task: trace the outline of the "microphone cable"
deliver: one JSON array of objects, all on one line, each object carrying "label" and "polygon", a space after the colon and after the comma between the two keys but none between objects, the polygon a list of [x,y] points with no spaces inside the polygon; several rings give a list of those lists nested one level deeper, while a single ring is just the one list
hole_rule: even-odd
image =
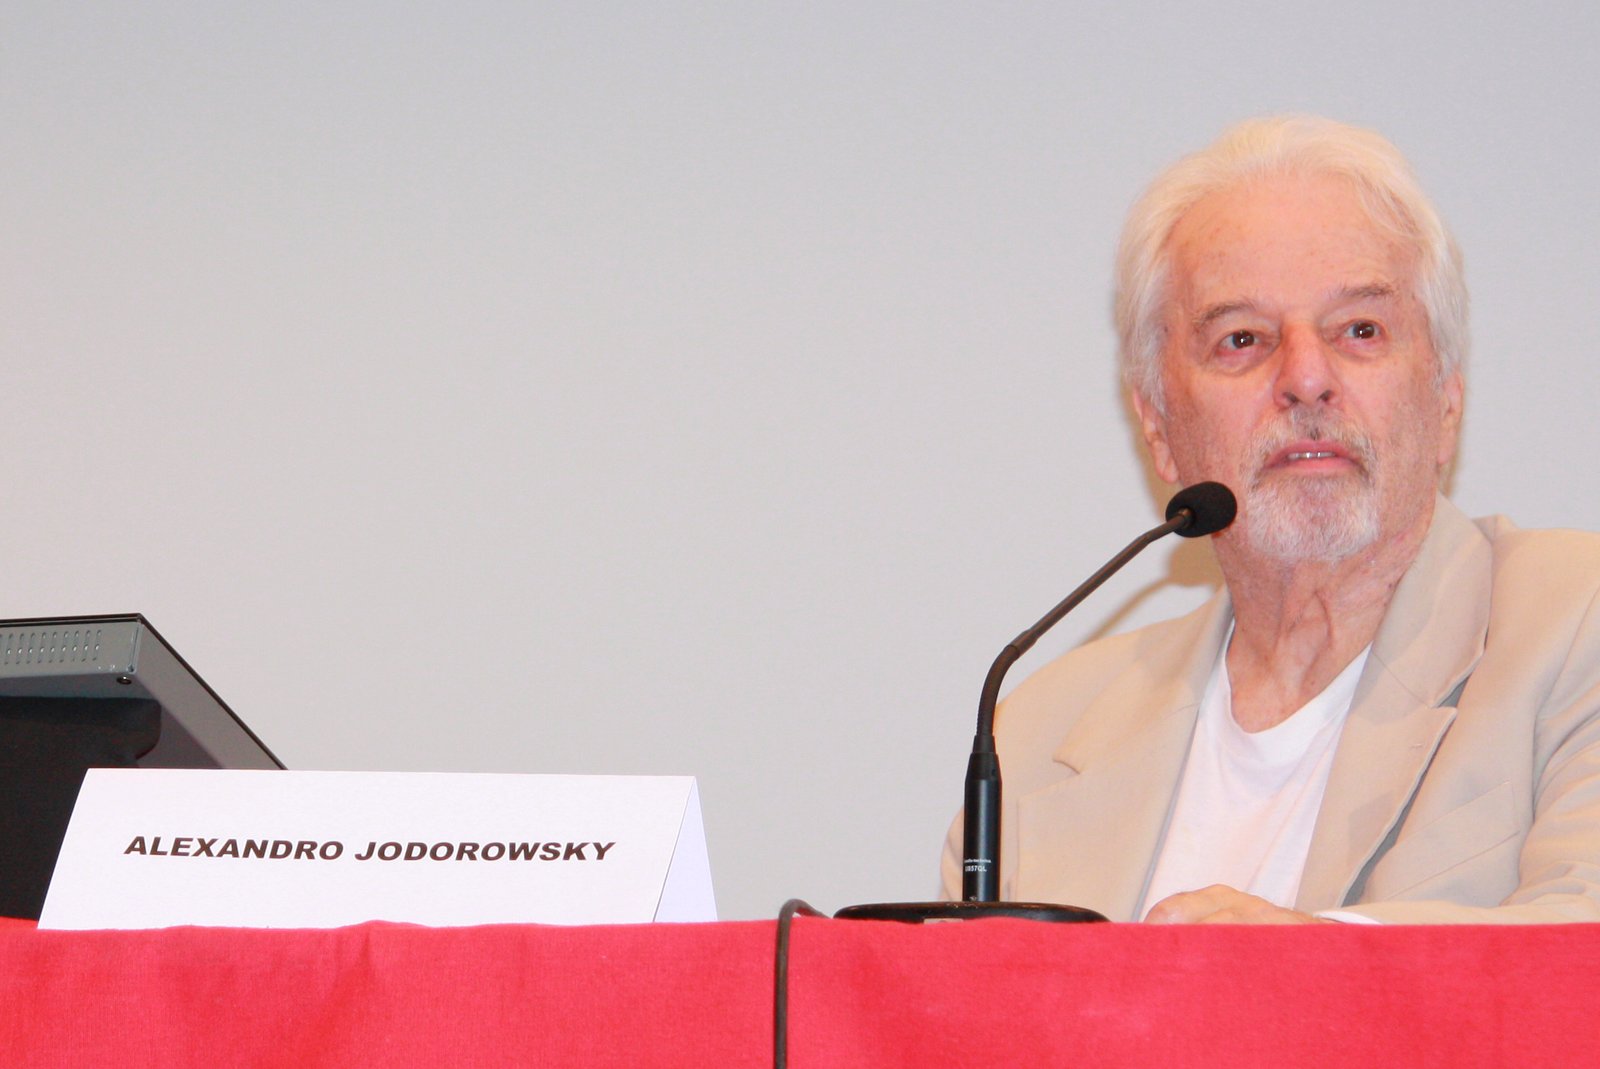
[{"label": "microphone cable", "polygon": [[774,995],[774,1069],[787,1069],[788,969],[790,941],[793,918],[797,914],[812,917],[826,916],[801,899],[795,898],[785,902],[778,915],[775,960]]}]

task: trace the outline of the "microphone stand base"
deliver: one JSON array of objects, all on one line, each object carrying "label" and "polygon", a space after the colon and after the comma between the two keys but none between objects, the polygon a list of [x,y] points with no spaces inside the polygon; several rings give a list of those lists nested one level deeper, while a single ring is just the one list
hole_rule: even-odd
[{"label": "microphone stand base", "polygon": [[909,923],[922,923],[930,921],[961,921],[994,918],[1021,919],[1054,923],[1107,922],[1107,918],[1098,912],[1082,907],[1026,902],[1003,902],[948,901],[911,903],[882,903],[848,906],[833,914],[836,919],[899,921]]}]

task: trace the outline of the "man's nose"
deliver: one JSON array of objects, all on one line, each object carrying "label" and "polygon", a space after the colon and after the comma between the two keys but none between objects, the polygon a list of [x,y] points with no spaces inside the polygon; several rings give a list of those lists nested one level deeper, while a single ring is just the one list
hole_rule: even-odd
[{"label": "man's nose", "polygon": [[1280,407],[1291,408],[1302,405],[1332,405],[1339,401],[1340,395],[1335,356],[1331,348],[1316,330],[1306,325],[1290,325],[1284,332],[1278,355],[1279,359],[1274,386],[1274,394]]}]

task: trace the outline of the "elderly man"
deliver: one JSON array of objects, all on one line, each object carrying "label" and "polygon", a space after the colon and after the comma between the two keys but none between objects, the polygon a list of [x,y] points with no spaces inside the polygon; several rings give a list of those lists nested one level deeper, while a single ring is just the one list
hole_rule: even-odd
[{"label": "elderly man", "polygon": [[[1091,906],[1117,921],[1294,923],[1328,919],[1401,923],[1600,921],[1600,536],[1519,530],[1502,518],[1470,521],[1436,491],[1454,454],[1462,411],[1467,299],[1453,242],[1398,152],[1377,135],[1320,119],[1287,118],[1247,122],[1162,175],[1131,212],[1120,247],[1116,306],[1124,375],[1156,472],[1174,484],[1219,480],[1239,495],[1238,521],[1212,540],[1226,588],[1191,615],[1076,649],[1026,680],[1001,707],[996,726],[1005,777],[1003,897]],[[946,893],[959,889],[959,834],[954,832],[945,867]]]}]

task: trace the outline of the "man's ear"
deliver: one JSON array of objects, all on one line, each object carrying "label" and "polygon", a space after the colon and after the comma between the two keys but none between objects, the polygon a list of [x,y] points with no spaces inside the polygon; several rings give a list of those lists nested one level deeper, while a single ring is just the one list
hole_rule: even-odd
[{"label": "man's ear", "polygon": [[1441,470],[1447,467],[1454,458],[1458,445],[1464,402],[1464,382],[1461,373],[1457,371],[1446,376],[1440,387],[1443,408],[1438,463]]},{"label": "man's ear", "polygon": [[1157,405],[1144,396],[1140,390],[1132,391],[1131,400],[1156,473],[1169,484],[1176,484],[1180,481],[1168,442],[1166,418]]}]

